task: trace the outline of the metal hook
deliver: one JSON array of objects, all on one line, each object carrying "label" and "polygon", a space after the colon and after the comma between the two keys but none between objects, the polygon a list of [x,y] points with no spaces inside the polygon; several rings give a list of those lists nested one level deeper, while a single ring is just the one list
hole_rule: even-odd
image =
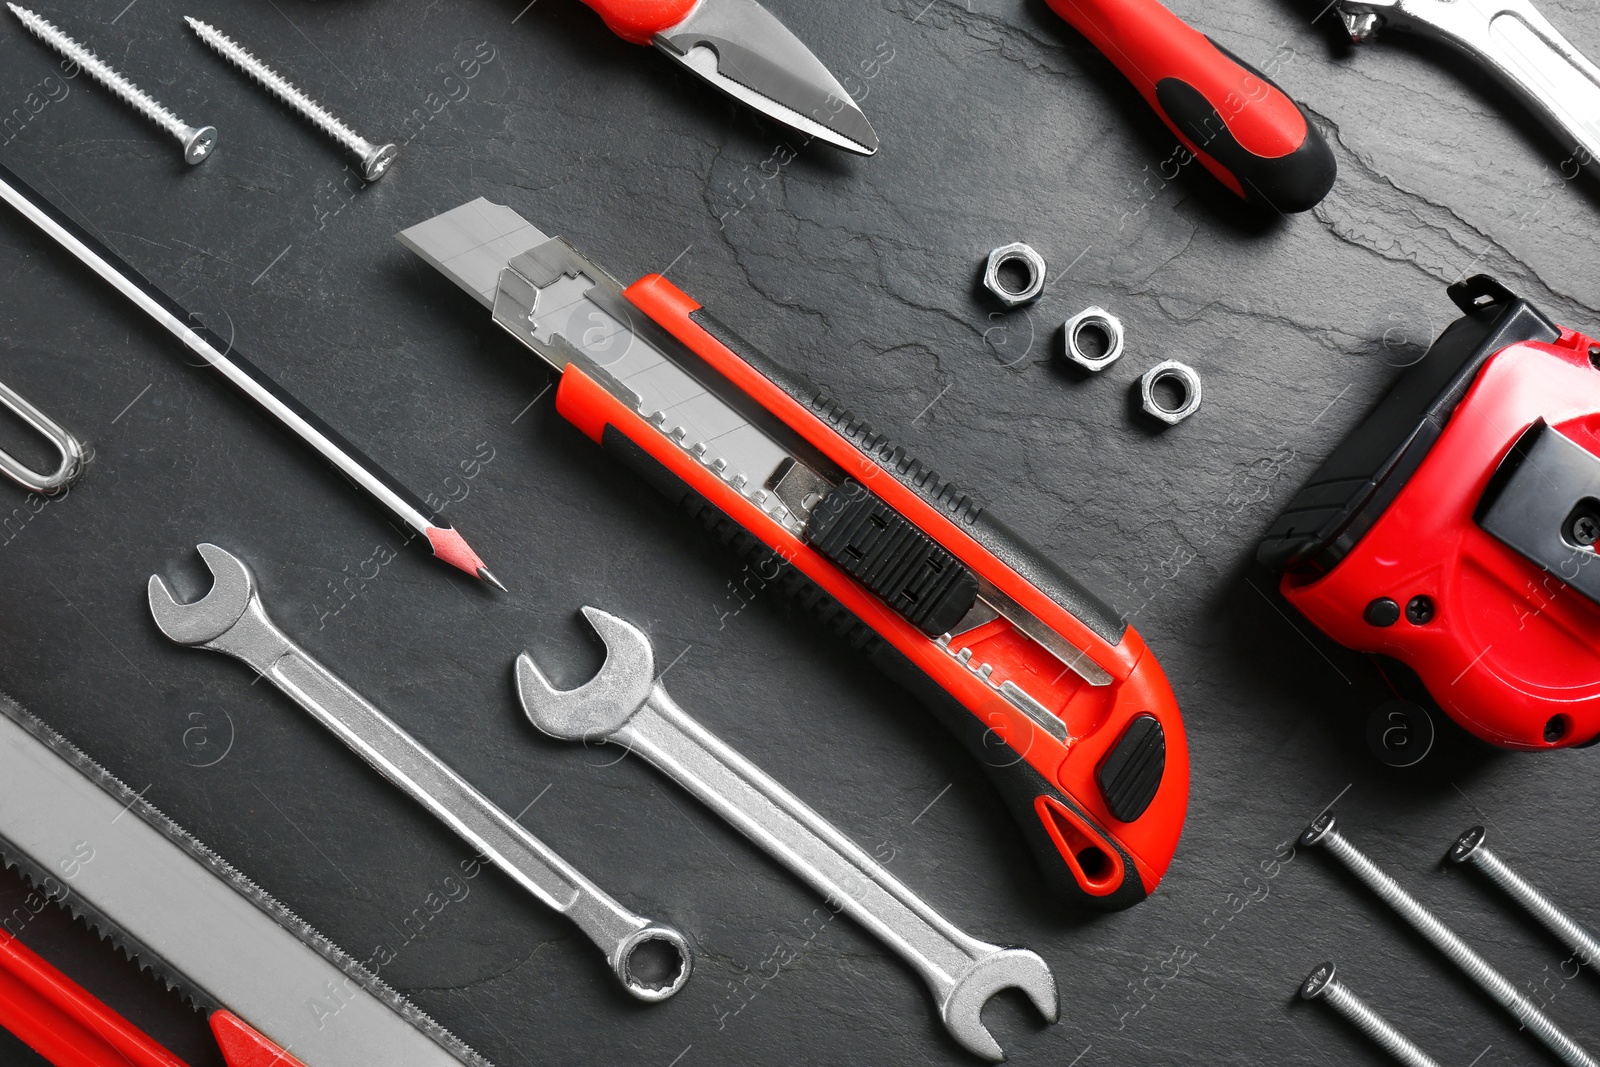
[{"label": "metal hook", "polygon": [[0,382],[0,402],[25,423],[38,432],[54,446],[61,458],[60,466],[52,474],[42,474],[33,470],[0,449],[0,472],[35,493],[51,495],[66,487],[81,474],[86,462],[86,453],[83,445],[71,434],[3,382]]}]

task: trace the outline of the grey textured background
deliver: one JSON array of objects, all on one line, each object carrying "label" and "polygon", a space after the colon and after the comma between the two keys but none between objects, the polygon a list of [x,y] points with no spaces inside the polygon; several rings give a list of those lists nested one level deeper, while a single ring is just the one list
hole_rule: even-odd
[{"label": "grey textured background", "polygon": [[[847,920],[806,925],[820,901],[641,762],[546,741],[519,719],[510,683],[511,658],[530,647],[578,682],[599,658],[572,618],[588,602],[637,620],[654,635],[679,701],[829,816],[962,927],[1040,951],[1061,981],[1063,1022],[1043,1028],[1023,1003],[1002,997],[986,1017],[1017,1063],[1381,1063],[1379,1055],[1324,1009],[1291,1002],[1300,979],[1324,957],[1443,1064],[1547,1063],[1542,1050],[1322,856],[1290,855],[1286,842],[1335,796],[1349,832],[1585,1041],[1600,1049],[1600,983],[1560,978],[1563,953],[1472,878],[1436,866],[1457,831],[1487,820],[1503,853],[1596,927],[1594,752],[1497,756],[1448,735],[1423,767],[1392,772],[1367,754],[1363,724],[1385,693],[1370,668],[1294,620],[1251,560],[1255,538],[1320,459],[1454,313],[1443,285],[1486,269],[1569,326],[1595,328],[1597,184],[1561,177],[1562,155],[1517,106],[1454,57],[1392,39],[1354,55],[1316,0],[1176,0],[1176,11],[1275,76],[1312,110],[1336,146],[1341,181],[1317,211],[1287,220],[1244,211],[1196,167],[1174,168],[1170,137],[1111,66],[1037,0],[767,0],[861,100],[885,143],[871,160],[809,147],[608,32],[577,0],[250,0],[234,3],[92,0],[42,8],[190,120],[220,127],[219,153],[202,167],[82,78],[62,84],[54,59],[8,19],[0,34],[0,155],[421,493],[456,497],[447,512],[514,592],[495,596],[401,542],[383,518],[91,277],[5,211],[0,227],[2,377],[96,446],[83,483],[30,518],[20,492],[0,484],[4,510],[21,507],[0,545],[0,680],[22,701],[356,955],[403,943],[401,925],[467,852],[239,663],[169,645],[148,620],[143,582],[156,571],[198,590],[197,540],[214,540],[250,560],[279,622],[512,812],[539,797],[525,821],[633,908],[681,924],[700,949],[697,977],[667,1005],[629,1002],[586,940],[493,873],[478,877],[383,974],[497,1064],[964,1063],[911,971]],[[1130,913],[1080,920],[1052,906],[995,797],[967,757],[904,695],[766,597],[741,608],[736,567],[557,417],[544,370],[492,330],[487,315],[399,248],[394,231],[480,194],[506,203],[628,277],[660,269],[769,353],[829,383],[1130,614],[1173,678],[1191,735],[1194,787],[1185,838],[1160,892]],[[371,136],[408,141],[390,178],[362,190],[337,150],[228,71],[179,21],[205,16],[276,62]],[[28,935],[198,1064],[213,1062],[197,1019],[65,924],[41,919]],[[1206,405],[1188,424],[1156,436],[1131,416],[1128,388],[1147,365],[1183,357],[1205,375]],[[986,249],[1019,238],[1036,245],[1057,278],[1033,309],[1001,318],[973,290]],[[1081,381],[1053,359],[1061,319],[1093,302],[1124,318],[1130,350],[1102,377]],[[1600,7],[1546,0],[1544,9],[1581,47],[1600,52]],[[334,591],[382,547],[399,554],[348,603]],[[494,54],[469,80],[453,64],[481,48]],[[33,113],[29,92],[66,93]],[[480,444],[494,459],[464,479]]]}]

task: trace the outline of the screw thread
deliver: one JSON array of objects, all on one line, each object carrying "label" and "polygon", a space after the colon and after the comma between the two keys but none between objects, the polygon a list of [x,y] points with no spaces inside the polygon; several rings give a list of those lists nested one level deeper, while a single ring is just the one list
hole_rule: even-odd
[{"label": "screw thread", "polygon": [[1467,857],[1467,862],[1483,872],[1488,879],[1511,897],[1572,950],[1581,964],[1592,966],[1600,963],[1600,942],[1534,886],[1528,882],[1485,846],[1480,846]]},{"label": "screw thread", "polygon": [[1407,1038],[1345,986],[1337,981],[1330,981],[1322,995],[1332,1007],[1405,1067],[1441,1067],[1438,1063]]},{"label": "screw thread", "polygon": [[44,18],[14,3],[8,3],[7,7],[31,33],[84,70],[96,81],[174,137],[183,140],[188,132],[187,124],[87,49]]},{"label": "screw thread", "polygon": [[1533,1003],[1519,993],[1510,982],[1394,880],[1338,832],[1330,828],[1313,841],[1326,849],[1381,899],[1524,1025],[1564,1062],[1572,1067],[1600,1067],[1600,1063],[1569,1037]]},{"label": "screw thread", "polygon": [[364,156],[373,151],[373,146],[347,125],[246,49],[212,26],[195,18],[186,16],[186,22],[206,44],[294,110],[309,120],[326,134],[357,155]]}]

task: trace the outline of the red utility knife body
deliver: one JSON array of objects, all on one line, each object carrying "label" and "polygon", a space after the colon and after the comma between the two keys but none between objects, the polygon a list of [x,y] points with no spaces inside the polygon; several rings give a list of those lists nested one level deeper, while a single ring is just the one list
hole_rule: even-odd
[{"label": "red utility knife body", "polygon": [[740,552],[772,583],[786,589],[929,705],[983,764],[1009,804],[1050,884],[1068,899],[1108,909],[1130,906],[1152,891],[1173,858],[1188,800],[1188,760],[1184,729],[1167,678],[1136,632],[1110,609],[966,494],[871,428],[823,389],[770,361],[661,276],[649,275],[624,289],[564,240],[548,238],[509,209],[479,199],[404,232],[400,240],[494,310],[496,322],[563,373],[555,400],[560,413]]},{"label": "red utility knife body", "polygon": [[1233,193],[1289,213],[1308,210],[1322,200],[1336,179],[1336,163],[1329,146],[1296,102],[1266,75],[1191,27],[1156,0],[1048,0],[1049,5],[1088,39],[1124,74],[1189,151]]}]

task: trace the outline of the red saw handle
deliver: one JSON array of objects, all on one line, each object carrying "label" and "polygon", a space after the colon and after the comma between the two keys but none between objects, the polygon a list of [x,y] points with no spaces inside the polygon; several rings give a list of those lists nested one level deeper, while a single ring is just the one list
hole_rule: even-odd
[{"label": "red saw handle", "polygon": [[[56,1067],[189,1067],[186,1063],[4,930],[0,929],[0,1024]],[[228,1067],[305,1067],[302,1063],[227,1010],[215,1010],[208,1019]]]},{"label": "red saw handle", "polygon": [[1305,211],[1316,205],[1333,186],[1337,164],[1325,140],[1299,107],[1272,79],[1186,24],[1156,0],[1047,0],[1050,6],[1092,42],[1127,77],[1184,145],[1225,185],[1240,197],[1269,204],[1284,213]]},{"label": "red saw handle", "polygon": [[697,0],[583,0],[586,4],[599,13],[608,28],[632,44],[649,45],[656,35],[680,23],[695,6]]},{"label": "red saw handle", "polygon": [[[662,277],[649,275],[624,291],[627,299],[685,346],[706,386],[759,408],[837,480],[797,535],[575,364],[566,368],[556,395],[557,410],[746,557],[748,573],[797,599],[933,710],[980,762],[1009,806],[1050,886],[1069,901],[1104,910],[1131,906],[1152,891],[1172,860],[1185,816],[1189,779],[1185,733],[1170,685],[1138,634],[1081,586],[955,487],[882,437],[818,387],[767,359]],[[976,610],[982,603],[1006,603],[1011,616]]]}]

